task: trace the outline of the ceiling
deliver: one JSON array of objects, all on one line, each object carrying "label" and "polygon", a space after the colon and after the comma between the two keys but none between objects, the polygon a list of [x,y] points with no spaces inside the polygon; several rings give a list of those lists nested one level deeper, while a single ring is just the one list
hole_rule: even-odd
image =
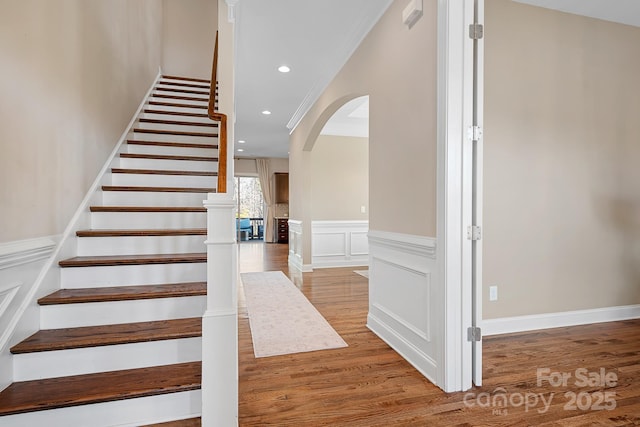
[{"label": "ceiling", "polygon": [[[330,82],[393,0],[242,0],[235,5],[236,29],[235,101],[236,107],[235,139],[236,157],[242,158],[275,157],[288,157],[289,133]],[[518,2],[640,27],[640,0],[513,0]],[[368,98],[353,100],[339,111],[323,129],[323,133],[356,136],[366,136],[368,125]],[[280,65],[287,65],[292,70],[286,74],[278,71]],[[271,111],[270,115],[261,114],[266,110]]]},{"label": "ceiling", "polygon": [[[341,68],[393,0],[241,0],[236,7],[236,39],[235,92],[236,114],[235,132],[236,148],[245,151],[234,153],[236,157],[288,157],[289,133]],[[277,68],[282,65],[290,66],[291,72],[281,73]],[[262,115],[263,110],[271,111],[271,115]],[[349,121],[349,113],[340,120]],[[351,118],[355,121],[362,122],[362,118]],[[360,111],[369,111],[365,106]]]},{"label": "ceiling", "polygon": [[640,27],[640,1],[636,0],[513,0],[518,2],[575,14]]}]

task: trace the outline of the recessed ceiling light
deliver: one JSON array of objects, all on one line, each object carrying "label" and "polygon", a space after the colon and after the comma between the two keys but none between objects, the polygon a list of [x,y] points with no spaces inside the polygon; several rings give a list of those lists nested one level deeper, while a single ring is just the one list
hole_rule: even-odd
[{"label": "recessed ceiling light", "polygon": [[241,148],[240,148],[236,150],[239,152],[243,152],[245,150]]},{"label": "recessed ceiling light", "polygon": [[290,68],[288,66],[284,65],[281,66],[277,69],[282,73],[286,73],[290,72]]},{"label": "recessed ceiling light", "polygon": [[268,110],[265,110],[261,112],[263,113],[261,114],[265,115],[269,115],[272,113]]},{"label": "recessed ceiling light", "polygon": [[238,143],[243,144],[247,141],[244,140],[238,140]]}]

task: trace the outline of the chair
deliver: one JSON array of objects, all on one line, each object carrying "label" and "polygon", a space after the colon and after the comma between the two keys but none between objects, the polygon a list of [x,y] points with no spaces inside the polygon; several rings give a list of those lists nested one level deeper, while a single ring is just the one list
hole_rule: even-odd
[{"label": "chair", "polygon": [[253,237],[251,222],[249,218],[236,218],[236,225],[238,240],[245,241]]}]

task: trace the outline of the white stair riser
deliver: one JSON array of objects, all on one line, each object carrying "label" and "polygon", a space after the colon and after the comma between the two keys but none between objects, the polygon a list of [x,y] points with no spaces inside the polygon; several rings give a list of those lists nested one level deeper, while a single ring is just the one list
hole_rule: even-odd
[{"label": "white stair riser", "polygon": [[74,304],[47,305],[41,307],[41,329],[54,329],[129,323],[167,320],[179,318],[201,317],[205,310],[206,296],[191,296],[187,297],[165,298],[152,299]]},{"label": "white stair riser", "polygon": [[166,109],[162,110],[153,106],[148,106],[145,110],[165,111],[168,113],[157,113],[145,112],[141,113],[140,118],[152,119],[161,120],[177,120],[185,122],[210,123],[216,123],[208,118],[206,111],[196,111],[195,113],[200,115],[204,114],[204,116],[198,117],[170,114],[168,114],[174,110]]},{"label": "white stair riser", "polygon": [[[130,135],[129,140],[146,141],[153,141],[176,142],[192,143],[213,144],[217,144],[219,138],[211,136],[194,136],[188,135],[162,134],[138,132],[132,132]],[[217,131],[212,132],[202,131],[208,133],[217,133]]]},{"label": "white stair riser", "polygon": [[169,160],[157,159],[135,158],[131,158],[121,157],[118,163],[120,168],[141,169],[170,170],[199,171],[211,171],[216,172],[218,169],[218,164],[216,161],[192,160]]},{"label": "white stair riser", "polygon": [[[187,125],[179,124],[159,123],[137,122],[134,128],[143,129],[161,130],[174,131],[189,132],[206,133],[218,133],[218,128],[214,126],[205,126]],[[206,122],[200,121],[201,122],[209,124],[213,124],[213,121]],[[175,120],[178,118],[167,119],[170,120]]]},{"label": "white stair riser", "polygon": [[[146,103],[145,108],[156,110],[169,111],[183,112],[192,113],[199,113],[197,114],[207,113],[208,109],[206,108],[179,107],[172,106],[156,105]],[[156,99],[156,101],[161,102],[167,102],[171,100],[160,100]]]},{"label": "white stair riser", "polygon": [[[152,98],[158,95],[167,95],[172,96],[183,97],[196,98],[207,103],[209,102],[209,94],[195,94],[179,92],[168,91],[160,89],[155,89],[152,94]],[[194,102],[199,102],[198,100]]]},{"label": "white stair riser", "polygon": [[206,239],[206,235],[187,235],[183,236],[125,236],[103,237],[79,237],[77,240],[78,256],[130,255],[190,253],[197,252],[206,252],[206,246],[203,244]]},{"label": "white stair riser", "polygon": [[31,353],[14,355],[14,381],[26,381],[49,378],[149,367],[181,363],[200,361],[202,354],[202,339],[198,337],[104,346]]},{"label": "white stair riser", "polygon": [[201,317],[205,311],[206,303],[206,296],[191,296],[187,297],[164,298],[137,300],[72,304],[47,305],[41,307],[41,329],[54,329],[89,326],[97,326],[101,325],[166,320],[178,318]]},{"label": "white stair riser", "polygon": [[150,99],[150,101],[155,102],[178,104],[182,106],[191,106],[195,105],[199,107],[208,107],[208,99],[204,98],[201,98],[197,100],[187,100],[171,98],[167,98],[160,96],[156,95],[170,95],[165,93],[154,93]]},{"label": "white stair riser", "polygon": [[172,175],[150,174],[112,173],[112,185],[117,186],[147,186],[170,187],[179,187],[204,188],[215,187],[217,183],[217,176],[187,175]]},{"label": "white stair riser", "polygon": [[192,418],[200,416],[202,405],[202,395],[201,390],[188,391],[133,399],[127,399],[116,401],[96,404],[76,406],[45,411],[39,411],[7,416],[0,418],[3,427],[15,427],[36,426],[59,427],[81,426],[102,427],[118,426],[123,427],[131,427],[163,422],[168,420]]},{"label": "white stair riser", "polygon": [[116,286],[173,283],[205,281],[207,276],[206,263],[175,263],[173,264],[133,265],[117,266],[75,267],[61,268],[61,280],[62,288],[108,287]]},{"label": "white stair riser", "polygon": [[149,154],[170,155],[193,156],[201,156],[215,158],[218,156],[218,152],[217,148],[214,148],[214,144],[210,144],[213,148],[187,147],[157,146],[158,145],[146,145],[128,144],[126,148],[126,153],[139,154]]},{"label": "white stair riser", "polygon": [[207,193],[186,193],[176,192],[172,193],[162,192],[146,192],[124,191],[103,191],[103,204],[109,206],[156,206],[160,207],[183,206],[202,206],[203,202],[207,197]]},{"label": "white stair riser", "polygon": [[91,215],[91,225],[93,229],[161,229],[192,228],[205,228],[207,219],[205,212],[155,212],[151,213],[139,212],[93,212]]}]

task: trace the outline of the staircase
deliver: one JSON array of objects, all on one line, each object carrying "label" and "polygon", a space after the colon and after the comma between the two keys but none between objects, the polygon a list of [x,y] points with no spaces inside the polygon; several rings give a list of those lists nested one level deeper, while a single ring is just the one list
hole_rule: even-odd
[{"label": "staircase", "polygon": [[216,192],[218,125],[207,118],[209,81],[164,75],[157,83],[107,176],[90,209],[91,228],[76,231],[77,256],[59,261],[61,290],[38,300],[41,330],[12,347],[15,382],[0,393],[0,426],[136,426],[173,421],[170,426],[200,425],[201,397],[202,317],[206,303],[206,212],[202,204],[208,192]]}]

